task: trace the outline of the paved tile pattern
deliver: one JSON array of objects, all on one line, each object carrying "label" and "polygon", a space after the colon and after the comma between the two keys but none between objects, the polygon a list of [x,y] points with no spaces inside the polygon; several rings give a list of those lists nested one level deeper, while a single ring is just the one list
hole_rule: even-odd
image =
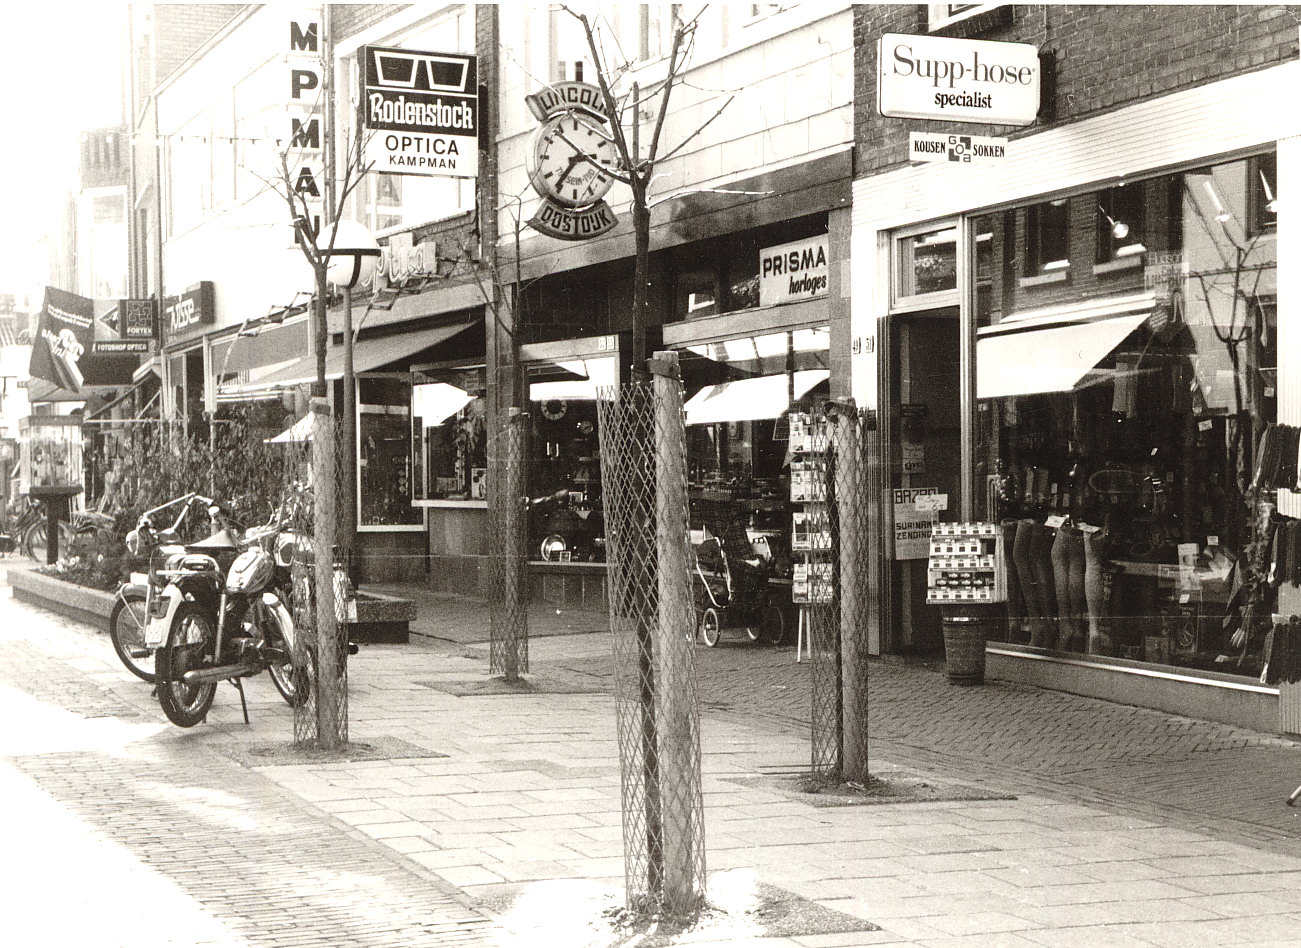
[{"label": "paved tile pattern", "polygon": [[[448,894],[447,889],[392,850],[352,832],[253,771],[232,763],[189,733],[165,727],[152,739],[96,749],[97,740],[76,741],[77,749],[49,751],[7,743],[3,753],[11,767],[27,777],[92,830],[136,857],[145,866],[179,885],[237,944],[257,946],[325,945],[338,946],[431,946],[496,944],[489,921]],[[82,719],[112,717],[127,721],[147,721],[149,712],[50,654],[58,652],[91,669],[98,660],[76,657],[76,643],[63,635],[34,644],[10,639],[0,642],[0,683]],[[113,685],[147,702],[149,686],[118,679]],[[223,687],[226,710],[238,716],[238,700],[232,689]],[[14,603],[3,601],[0,609],[13,619]],[[178,944],[190,943],[177,931]]]},{"label": "paved tile pattern", "polygon": [[[339,940],[322,939],[309,928],[301,943],[399,945],[496,938],[497,945],[598,945],[604,911],[619,903],[622,890],[621,806],[612,699],[608,693],[456,694],[418,682],[458,683],[487,673],[486,650],[468,638],[364,648],[350,666],[351,733],[356,740],[389,739],[447,755],[242,768],[215,750],[239,742],[264,744],[287,731],[289,714],[267,683],[250,682],[253,725],[244,725],[233,693],[225,689],[207,724],[186,732],[164,726],[147,690],[118,667],[104,636],[0,602],[0,644],[22,639],[25,659],[46,670],[30,680],[50,704],[59,701],[58,682],[74,671],[89,683],[71,703],[121,700],[124,717],[81,722],[130,731],[115,746],[3,750],[51,794],[135,853],[156,852],[159,866],[237,934],[267,944],[293,944],[295,928],[275,921],[338,926]],[[702,931],[696,944],[805,948],[856,946],[1301,945],[1301,858],[1285,851],[1286,827],[1259,826],[1277,837],[1269,845],[1227,830],[1203,832],[1169,806],[1154,815],[1084,797],[1146,768],[1184,767],[1189,797],[1224,795],[1231,807],[1252,773],[1221,783],[1200,776],[1196,763],[1296,755],[1287,742],[1212,725],[1110,711],[1084,699],[1038,704],[1034,689],[951,689],[933,671],[885,666],[875,676],[877,700],[892,695],[897,708],[875,706],[883,765],[920,761],[947,778],[984,781],[980,767],[1017,790],[1017,799],[818,809],[738,778],[800,768],[808,752],[792,652],[738,647],[699,653],[705,703],[702,760],[710,898],[731,910],[729,926]],[[882,927],[880,931],[769,936],[747,907],[764,884]],[[529,648],[538,671],[606,688],[609,639],[580,634],[542,637]],[[454,902],[438,917],[439,901],[417,866],[492,913],[494,928],[405,930],[409,907],[423,897],[436,907],[422,920],[459,923],[467,913]],[[168,837],[179,823],[204,836],[203,848],[177,846]],[[295,877],[262,872],[302,850],[307,860]],[[1173,735],[1184,757],[1142,745],[1163,728]],[[216,864],[228,868],[219,889],[189,888]],[[239,904],[242,871],[258,879],[261,898]],[[323,914],[336,899],[352,907],[344,922]],[[986,761],[962,752],[964,729]],[[1017,723],[1022,704],[1041,717]],[[362,907],[377,898],[376,921]],[[160,816],[134,815],[148,804]],[[1132,740],[1135,754],[1115,752]],[[245,832],[259,842],[237,845]]]}]

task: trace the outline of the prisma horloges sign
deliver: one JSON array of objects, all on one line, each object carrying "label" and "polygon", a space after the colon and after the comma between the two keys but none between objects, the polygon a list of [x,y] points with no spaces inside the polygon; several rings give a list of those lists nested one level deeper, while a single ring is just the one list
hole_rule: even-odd
[{"label": "prisma horloges sign", "polygon": [[360,107],[365,135],[364,158],[374,171],[410,175],[476,177],[478,172],[478,144],[479,110],[476,56],[374,46],[361,47],[363,89]]},{"label": "prisma horloges sign", "polygon": [[884,34],[878,43],[878,105],[882,116],[1017,126],[1033,125],[1040,106],[1040,65],[1037,48],[1029,44],[968,40],[905,34]]}]

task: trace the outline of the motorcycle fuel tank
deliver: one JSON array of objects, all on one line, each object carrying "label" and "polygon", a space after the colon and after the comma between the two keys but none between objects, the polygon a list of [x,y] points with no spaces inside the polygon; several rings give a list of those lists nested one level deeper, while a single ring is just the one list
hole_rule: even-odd
[{"label": "motorcycle fuel tank", "polygon": [[245,595],[259,591],[267,585],[274,574],[275,565],[271,555],[258,547],[241,553],[232,564],[226,579],[226,590],[228,594]]}]

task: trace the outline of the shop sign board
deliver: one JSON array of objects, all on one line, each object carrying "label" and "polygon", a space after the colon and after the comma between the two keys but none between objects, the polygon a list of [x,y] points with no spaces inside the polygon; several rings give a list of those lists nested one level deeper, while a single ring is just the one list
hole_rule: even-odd
[{"label": "shop sign board", "polygon": [[479,103],[478,97],[477,56],[376,46],[365,46],[361,48],[362,72],[362,123],[365,130],[365,160],[375,171],[394,174],[475,178],[478,173]]},{"label": "shop sign board", "polygon": [[1005,157],[1009,139],[913,131],[909,136],[909,160],[923,162],[949,162],[965,164],[978,163],[996,163]]},{"label": "shop sign board", "polygon": [[937,487],[915,487],[887,490],[887,503],[892,512],[892,558],[896,560],[927,559],[929,555],[930,541],[933,525],[937,517],[935,507],[936,501],[927,502],[924,498],[939,495]]},{"label": "shop sign board", "polygon": [[120,299],[117,307],[118,327],[122,339],[151,340],[157,338],[157,313],[154,299]]},{"label": "shop sign board", "polygon": [[828,239],[825,234],[816,237],[761,249],[759,267],[759,287],[760,307],[827,296],[829,282]]},{"label": "shop sign board", "polygon": [[164,300],[163,317],[167,338],[172,339],[195,327],[216,323],[213,281],[202,281],[188,289],[178,297],[170,297]]},{"label": "shop sign board", "polygon": [[905,34],[884,34],[878,42],[878,103],[880,114],[890,117],[1018,126],[1033,125],[1039,111],[1041,70],[1037,49],[1034,45]]},{"label": "shop sign board", "polygon": [[617,218],[610,206],[603,200],[584,208],[573,208],[563,207],[547,197],[542,197],[537,211],[527,222],[532,228],[545,235],[564,240],[576,241],[594,238],[612,230],[617,225]]},{"label": "shop sign board", "polygon": [[319,232],[324,203],[324,182],[323,117],[321,106],[324,100],[323,29],[320,7],[286,9],[284,60],[288,73],[289,98],[286,103],[281,138],[289,143],[285,155],[290,187],[304,201],[315,232]]}]

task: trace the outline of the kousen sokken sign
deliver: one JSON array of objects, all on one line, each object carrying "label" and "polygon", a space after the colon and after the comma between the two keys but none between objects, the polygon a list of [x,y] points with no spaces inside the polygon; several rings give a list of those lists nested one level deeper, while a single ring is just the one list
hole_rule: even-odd
[{"label": "kousen sokken sign", "polygon": [[1039,109],[1041,71],[1037,48],[1027,44],[969,40],[902,34],[884,34],[878,43],[878,106],[882,116],[1018,126],[1033,125]]}]

